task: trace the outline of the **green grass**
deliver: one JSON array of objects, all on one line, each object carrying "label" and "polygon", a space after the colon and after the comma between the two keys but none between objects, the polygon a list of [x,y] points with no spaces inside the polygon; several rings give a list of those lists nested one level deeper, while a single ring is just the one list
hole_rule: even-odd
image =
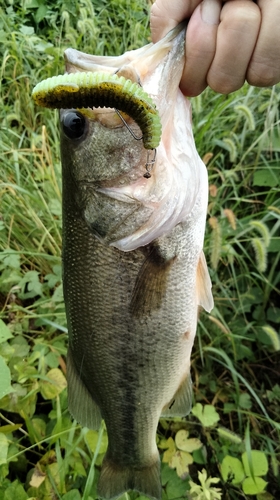
[{"label": "green grass", "polygon": [[[149,42],[148,5],[145,0],[113,0],[109,2],[93,0],[47,2],[15,0],[0,12],[1,69],[0,110],[1,115],[0,248],[0,378],[1,384],[0,415],[0,499],[39,499],[88,500],[96,498],[96,485],[107,442],[106,430],[102,427],[99,433],[82,428],[70,418],[67,408],[65,353],[67,348],[67,334],[61,283],[61,181],[57,119],[53,111],[37,109],[30,98],[32,87],[41,79],[63,72],[63,49],[70,46],[90,53],[115,55]],[[279,115],[280,87],[258,89],[246,86],[229,96],[220,96],[207,89],[200,97],[192,99],[194,130],[198,151],[207,163],[210,191],[205,250],[213,285],[215,307],[211,314],[201,313],[192,360],[195,400],[193,413],[186,419],[161,420],[158,432],[158,442],[162,458],[163,500],[186,499],[192,480],[197,486],[191,489],[192,498],[197,498],[203,487],[203,468],[208,474],[207,490],[214,496],[214,488],[221,488],[220,497],[227,500],[243,499],[277,500],[280,489],[279,471],[280,451],[279,413],[280,409],[279,360],[280,218],[280,119]],[[254,465],[255,450],[268,458],[268,469],[261,475]],[[251,477],[268,493],[252,496],[246,491]],[[224,475],[227,462],[241,471],[240,482]],[[180,442],[178,432],[184,430],[189,434],[189,452]],[[136,493],[123,494],[122,500],[145,499]],[[192,449],[192,438],[199,440],[198,449]],[[245,452],[249,466],[249,474],[242,457]],[[210,477],[219,479],[220,483],[210,483]]]}]

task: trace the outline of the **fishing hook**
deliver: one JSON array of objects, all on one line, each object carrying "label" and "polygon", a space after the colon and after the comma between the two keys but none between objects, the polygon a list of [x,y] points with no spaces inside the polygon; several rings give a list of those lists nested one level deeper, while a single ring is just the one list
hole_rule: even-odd
[{"label": "fishing hook", "polygon": [[[147,151],[147,158],[145,166],[146,170],[146,173],[142,176],[146,178],[151,178],[151,173],[150,173],[154,165],[156,158],[156,149],[152,149]],[[114,108],[115,111],[123,123],[135,140],[141,140],[143,139],[143,135],[140,137],[135,135],[135,134],[126,121],[121,114],[118,109]],[[151,151],[154,151],[154,156],[152,160],[150,160],[150,155]]]},{"label": "fishing hook", "polygon": [[135,140],[141,140],[143,139],[143,135],[140,137],[136,136],[133,131],[129,126],[121,114],[118,109],[114,108],[115,111],[124,124],[125,126],[128,130]]},{"label": "fishing hook", "polygon": [[[146,170],[146,173],[142,176],[149,179],[151,177],[151,173],[150,173],[153,168],[154,164],[156,160],[156,155],[157,151],[156,149],[152,149],[152,150],[148,150],[147,154],[147,158],[145,166]],[[153,150],[154,153],[154,155],[152,159],[150,161],[150,154]]]}]

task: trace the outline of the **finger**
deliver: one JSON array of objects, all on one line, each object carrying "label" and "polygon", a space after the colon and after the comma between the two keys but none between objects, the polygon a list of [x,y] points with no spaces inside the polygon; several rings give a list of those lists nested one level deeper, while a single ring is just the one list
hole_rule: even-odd
[{"label": "finger", "polygon": [[251,60],[249,66],[246,77],[249,84],[256,86],[270,86],[275,84],[280,81],[280,7],[279,0],[259,0],[258,4],[261,10],[262,22],[256,46]]},{"label": "finger", "polygon": [[207,76],[207,82],[210,87],[217,92],[222,93],[230,93],[240,88],[244,83],[248,66],[257,40],[261,19],[260,9],[256,4],[249,0],[229,0],[222,8],[220,19],[220,23],[217,33],[217,39],[215,55]]},{"label": "finger", "polygon": [[189,22],[186,35],[186,61],[180,86],[183,93],[189,97],[198,95],[207,87],[207,74],[215,54],[216,44],[216,39],[222,4],[222,0],[205,0],[195,10]]},{"label": "finger", "polygon": [[189,18],[196,7],[202,0],[156,0],[151,9],[150,23],[152,40],[155,43],[160,39],[167,33],[176,26],[182,21]]}]

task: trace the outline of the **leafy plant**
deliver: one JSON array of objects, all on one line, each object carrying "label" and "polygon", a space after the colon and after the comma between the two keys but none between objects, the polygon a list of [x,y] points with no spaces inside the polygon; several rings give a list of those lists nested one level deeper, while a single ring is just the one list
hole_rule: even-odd
[{"label": "leafy plant", "polygon": [[257,450],[251,450],[250,456],[248,459],[248,455],[245,451],[242,455],[242,463],[239,459],[229,456],[224,457],[221,466],[221,471],[224,481],[231,481],[234,485],[241,483],[244,494],[255,495],[263,492],[267,484],[262,477],[266,475],[268,471],[268,461],[264,452]]},{"label": "leafy plant", "polygon": [[212,405],[208,405],[202,406],[202,404],[201,403],[197,403],[192,409],[192,414],[198,418],[204,427],[210,427],[216,424],[220,419],[219,415],[215,409]]},{"label": "leafy plant", "polygon": [[192,454],[195,451],[200,449],[203,445],[201,441],[197,438],[189,438],[189,433],[186,429],[182,429],[177,432],[175,438],[175,442],[171,436],[166,441],[162,440],[159,444],[159,448],[167,450],[163,453],[162,463],[168,463],[171,468],[176,470],[177,473],[180,478],[184,479],[188,476],[189,472],[189,465],[193,463],[194,460]]},{"label": "leafy plant", "polygon": [[[67,333],[61,281],[61,178],[57,119],[51,110],[36,109],[30,97],[31,90],[40,80],[63,72],[63,50],[67,47],[102,55],[117,55],[149,42],[149,2],[132,0],[50,0],[14,0],[0,6],[1,103],[0,265],[0,499],[32,499],[92,500],[96,498],[96,485],[107,442],[106,430],[102,427],[98,433],[81,428],[70,416],[67,409],[66,366]],[[257,496],[257,500],[277,500],[280,489],[279,475],[280,349],[279,331],[280,319],[279,295],[280,225],[280,87],[260,89],[244,85],[241,91],[222,97],[208,89],[200,96],[192,99],[194,135],[199,153],[207,165],[209,177],[209,216],[206,229],[205,250],[213,285],[215,307],[210,315],[200,314],[197,338],[192,355],[192,370],[195,403],[188,419],[160,420],[158,442],[162,458],[163,500],[194,498],[222,498],[228,500]],[[148,500],[135,491],[122,495],[122,500]],[[255,460],[264,463],[266,456],[268,461],[260,471]],[[214,487],[219,477],[222,491]]]},{"label": "leafy plant", "polygon": [[205,469],[203,469],[202,472],[199,472],[198,475],[201,485],[198,485],[191,481],[190,482],[191,489],[190,490],[189,498],[196,500],[221,500],[222,498],[221,489],[219,488],[212,487],[212,484],[216,484],[220,482],[220,478],[213,478],[211,477],[207,478],[207,473]]}]

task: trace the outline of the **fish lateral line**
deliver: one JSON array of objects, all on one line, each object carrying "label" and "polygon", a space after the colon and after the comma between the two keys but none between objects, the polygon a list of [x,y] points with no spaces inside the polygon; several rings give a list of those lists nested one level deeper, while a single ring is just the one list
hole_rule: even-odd
[{"label": "fish lateral line", "polygon": [[139,126],[142,132],[142,138],[134,137],[138,140],[143,139],[144,149],[153,150],[160,144],[162,128],[159,113],[153,100],[143,89],[139,84],[116,74],[111,74],[100,72],[79,72],[56,76],[46,79],[36,85],[32,92],[32,96],[36,104],[45,107],[53,109],[83,108],[90,107],[108,107],[125,112],[134,119]]}]

